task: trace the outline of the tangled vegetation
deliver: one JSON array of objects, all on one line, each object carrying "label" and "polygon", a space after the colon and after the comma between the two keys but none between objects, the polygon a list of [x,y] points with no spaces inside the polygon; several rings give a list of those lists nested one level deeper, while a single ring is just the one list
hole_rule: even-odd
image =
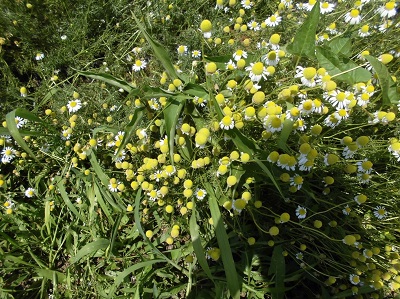
[{"label": "tangled vegetation", "polygon": [[0,197],[3,209],[0,218],[0,298],[302,298],[396,298],[400,286],[399,234],[400,148],[399,40],[398,1],[267,1],[263,0],[171,1],[70,1],[54,0],[30,2],[0,0],[0,98],[2,126],[0,130]]}]

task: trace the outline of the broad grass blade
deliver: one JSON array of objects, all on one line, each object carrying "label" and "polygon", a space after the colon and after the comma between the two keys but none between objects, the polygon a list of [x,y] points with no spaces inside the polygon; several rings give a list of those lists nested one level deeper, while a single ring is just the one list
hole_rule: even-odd
[{"label": "broad grass blade", "polygon": [[272,255],[270,269],[269,267],[268,274],[270,275],[274,275],[275,277],[275,288],[271,288],[271,294],[273,299],[280,299],[284,298],[285,288],[284,284],[285,276],[285,258],[283,255],[283,249],[281,245],[279,245],[274,248]]},{"label": "broad grass blade", "polygon": [[77,262],[86,256],[95,254],[98,250],[102,250],[107,248],[110,244],[110,241],[106,239],[102,238],[83,246],[80,250],[79,250],[75,256],[70,259],[70,263],[73,264]]},{"label": "broad grass blade", "polygon": [[204,271],[208,278],[214,282],[211,272],[206,259],[204,249],[201,243],[199,232],[196,226],[197,226],[196,215],[196,209],[195,204],[193,207],[192,214],[190,218],[189,226],[192,243],[194,251],[194,252],[201,267]]},{"label": "broad grass blade", "polygon": [[378,76],[379,82],[382,90],[383,106],[388,106],[395,105],[399,104],[400,100],[400,95],[397,91],[396,83],[393,80],[386,66],[378,60],[372,56],[366,55],[365,57],[372,66]]},{"label": "broad grass blade", "polygon": [[170,158],[172,164],[174,164],[173,160],[174,150],[175,137],[176,131],[176,126],[181,112],[185,104],[185,100],[182,100],[178,101],[177,99],[171,98],[173,99],[170,99],[167,105],[164,109],[163,111],[166,129],[167,136],[168,138]]},{"label": "broad grass blade", "polygon": [[61,177],[57,176],[54,178],[56,179],[54,180],[58,182],[57,184],[58,190],[65,203],[68,207],[71,212],[78,218],[83,222],[85,222],[85,218],[78,212],[76,208],[73,204],[69,198],[64,186],[65,182],[65,179],[61,179]]},{"label": "broad grass blade", "polygon": [[224,267],[225,273],[227,279],[227,283],[230,294],[234,299],[240,298],[241,285],[239,281],[229,241],[228,236],[225,229],[219,208],[218,201],[215,195],[212,187],[210,183],[205,183],[205,187],[208,193],[209,205],[213,221],[219,247],[221,251],[221,256]]},{"label": "broad grass blade", "polygon": [[138,94],[139,94],[139,91],[131,85],[125,81],[120,79],[118,79],[109,74],[105,73],[98,73],[87,71],[78,71],[79,74],[93,79],[99,80],[114,86],[118,88],[121,88],[129,93],[133,95]]}]

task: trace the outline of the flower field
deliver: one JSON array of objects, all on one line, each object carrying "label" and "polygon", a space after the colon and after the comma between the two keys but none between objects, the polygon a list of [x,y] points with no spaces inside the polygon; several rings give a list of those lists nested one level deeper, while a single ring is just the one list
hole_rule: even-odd
[{"label": "flower field", "polygon": [[236,0],[198,1],[54,0],[29,2],[0,0],[0,202],[0,298],[327,298],[399,298],[400,280],[400,179],[400,60],[398,1],[296,1]]}]

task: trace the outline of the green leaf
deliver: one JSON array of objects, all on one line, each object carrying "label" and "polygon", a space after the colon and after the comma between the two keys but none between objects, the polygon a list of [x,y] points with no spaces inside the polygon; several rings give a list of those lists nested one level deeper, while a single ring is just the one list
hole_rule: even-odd
[{"label": "green leaf", "polygon": [[274,248],[271,259],[271,263],[270,267],[268,271],[268,275],[274,275],[275,279],[275,288],[271,288],[271,294],[273,299],[280,299],[284,298],[285,288],[284,284],[285,274],[285,258],[284,258],[282,245],[279,245]]},{"label": "green leaf", "polygon": [[48,269],[39,269],[39,268],[35,270],[35,271],[39,277],[48,278],[46,279],[53,280],[53,277],[56,276],[58,282],[64,282],[66,278],[65,274],[64,274],[60,272]]},{"label": "green leaf", "polygon": [[118,88],[121,88],[126,91],[133,95],[138,94],[139,94],[139,91],[130,84],[123,80],[119,79],[116,78],[109,74],[105,73],[98,73],[87,71],[78,71],[79,74],[84,76],[104,82],[114,86]]},{"label": "green leaf", "polygon": [[171,61],[168,53],[160,43],[159,43],[150,36],[146,31],[142,24],[132,12],[132,17],[134,18],[139,29],[144,36],[145,38],[152,48],[157,59],[161,62],[169,77],[173,80],[179,78],[183,81],[187,81],[189,80],[185,80],[184,76],[179,75]]},{"label": "green leaf", "polygon": [[287,153],[289,152],[289,149],[286,143],[292,131],[294,122],[292,120],[288,119],[286,119],[283,124],[283,128],[278,138],[277,143],[278,147]]},{"label": "green leaf", "polygon": [[196,209],[195,204],[193,207],[192,214],[190,218],[189,226],[192,243],[194,251],[194,252],[201,267],[204,271],[208,278],[214,282],[211,272],[206,259],[204,250],[201,241],[198,228],[197,229],[196,213]]},{"label": "green leaf", "polygon": [[150,260],[138,263],[135,264],[129,267],[120,273],[119,273],[115,279],[114,283],[111,287],[107,298],[114,298],[116,290],[126,277],[135,271],[142,268],[158,263],[164,263],[167,261],[159,259],[154,259],[156,260]]},{"label": "green leaf", "polygon": [[70,259],[70,263],[73,264],[77,262],[84,257],[90,255],[94,255],[97,251],[106,249],[110,244],[110,241],[106,239],[102,238],[87,244],[80,249],[75,256]]},{"label": "green leaf", "polygon": [[224,268],[227,281],[228,288],[232,297],[236,299],[240,298],[240,294],[241,286],[237,273],[227,233],[226,232],[216,196],[210,183],[204,183],[204,185],[208,194],[209,204],[210,209],[213,221],[219,247],[221,252],[221,256]]},{"label": "green leaf", "polygon": [[395,105],[399,104],[400,100],[400,95],[397,91],[396,83],[393,80],[386,66],[381,62],[372,56],[366,55],[365,57],[374,69],[378,77],[382,91],[383,106],[388,106]]},{"label": "green leaf", "polygon": [[65,179],[61,179],[61,177],[60,176],[56,176],[55,179],[55,181],[59,182],[57,183],[58,191],[59,191],[61,196],[71,212],[78,218],[83,222],[85,222],[85,218],[79,213],[74,205],[69,198],[64,186],[65,184]]},{"label": "green leaf", "polygon": [[349,59],[339,57],[329,49],[322,47],[317,47],[316,52],[317,58],[321,66],[325,68],[327,71],[334,79],[345,82],[349,84],[354,84],[360,82],[365,82],[371,79],[371,73],[367,70],[358,65]]},{"label": "green leaf", "polygon": [[338,55],[341,55],[346,57],[350,57],[352,53],[351,52],[351,39],[347,38],[335,38],[327,42],[327,44],[332,52]]},{"label": "green leaf", "polygon": [[174,164],[173,160],[174,150],[176,127],[181,112],[184,106],[185,102],[185,100],[179,100],[172,98],[170,98],[167,105],[163,110],[164,117],[165,123],[167,136],[168,138],[170,158],[172,165]]},{"label": "green leaf", "polygon": [[142,108],[136,108],[133,115],[132,119],[126,127],[124,133],[123,139],[114,157],[114,161],[118,157],[121,152],[125,147],[128,142],[129,141],[132,134],[133,133],[143,117],[144,113],[144,107],[140,107]]},{"label": "green leaf", "polygon": [[38,122],[42,123],[43,121],[34,114],[24,109],[18,108],[6,114],[6,122],[9,133],[17,143],[25,152],[29,154],[29,156],[36,160],[39,164],[40,162],[39,160],[36,156],[31,150],[23,138],[16,125],[15,120],[16,117],[19,116],[23,118],[27,119],[31,121]]},{"label": "green leaf", "polygon": [[320,8],[319,1],[317,1],[312,9],[310,14],[300,27],[296,33],[293,42],[286,47],[286,50],[290,53],[294,55],[301,56],[305,56],[311,58],[315,58],[315,47],[316,39],[315,39],[317,27],[319,22]]}]

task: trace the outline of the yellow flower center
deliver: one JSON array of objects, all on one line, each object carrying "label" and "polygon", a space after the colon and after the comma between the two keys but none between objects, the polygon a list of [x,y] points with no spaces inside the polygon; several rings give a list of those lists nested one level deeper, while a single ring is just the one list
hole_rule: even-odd
[{"label": "yellow flower center", "polygon": [[276,45],[277,44],[280,42],[280,35],[278,34],[274,34],[270,37],[270,41],[271,43]]},{"label": "yellow flower center", "polygon": [[275,118],[274,116],[271,122],[271,126],[274,128],[278,128],[280,127],[282,122],[281,119],[275,116]]},{"label": "yellow flower center", "polygon": [[357,18],[359,15],[359,10],[355,9],[353,9],[352,11],[351,9],[350,16],[353,18]]},{"label": "yellow flower center", "polygon": [[327,9],[329,7],[329,3],[327,2],[323,2],[325,3],[322,3],[321,7],[325,9]]},{"label": "yellow flower center", "polygon": [[315,77],[315,76],[317,72],[317,70],[313,67],[308,67],[303,70],[303,76],[308,80],[309,80]]},{"label": "yellow flower center", "polygon": [[385,5],[385,9],[391,11],[389,10],[393,10],[395,6],[395,2],[391,2],[393,1],[386,3]]},{"label": "yellow flower center", "polygon": [[8,148],[5,152],[5,155],[8,156],[12,154],[12,151],[9,149]]},{"label": "yellow flower center", "polygon": [[346,94],[343,92],[339,92],[341,93],[338,93],[336,97],[337,101],[342,102],[346,99]]},{"label": "yellow flower center", "polygon": [[276,15],[275,17],[274,15],[270,17],[270,21],[272,22],[275,22],[277,18],[276,19]]},{"label": "yellow flower center", "polygon": [[142,62],[140,60],[136,60],[135,63],[136,66],[141,67],[142,66]]},{"label": "yellow flower center", "polygon": [[237,199],[236,201],[235,199],[234,206],[235,208],[239,210],[243,210],[246,206],[247,203],[246,200],[242,199]]},{"label": "yellow flower center", "polygon": [[313,103],[311,100],[308,100],[304,102],[303,105],[303,109],[306,110],[307,110],[307,111],[312,109]]},{"label": "yellow flower center", "polygon": [[264,70],[264,66],[262,62],[258,62],[253,65],[252,70],[253,74],[257,75],[261,75],[262,74]]},{"label": "yellow flower center", "polygon": [[225,116],[222,120],[222,124],[225,126],[230,126],[232,122],[232,121],[231,117],[227,115],[228,116]]},{"label": "yellow flower center", "polygon": [[361,27],[361,32],[363,33],[367,33],[369,30],[369,26],[367,25],[365,25]]},{"label": "yellow flower center", "polygon": [[78,104],[74,101],[73,100],[70,104],[71,107],[76,107],[77,105]]}]

